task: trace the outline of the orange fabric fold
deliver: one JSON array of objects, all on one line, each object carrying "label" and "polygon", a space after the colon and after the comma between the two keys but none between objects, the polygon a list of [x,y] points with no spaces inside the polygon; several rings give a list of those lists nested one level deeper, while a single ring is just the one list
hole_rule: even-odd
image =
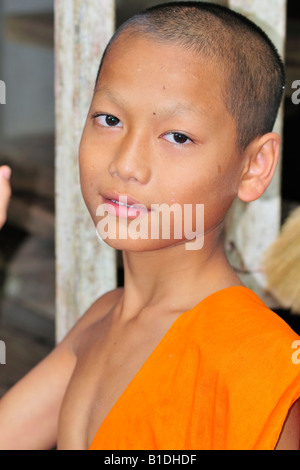
[{"label": "orange fabric fold", "polygon": [[231,287],[210,295],[190,310],[179,316],[110,411],[99,428],[89,450],[153,450],[274,449],[289,409],[300,396],[300,365],[293,361],[293,342],[300,338],[284,321],[268,308],[255,293],[245,287]]}]

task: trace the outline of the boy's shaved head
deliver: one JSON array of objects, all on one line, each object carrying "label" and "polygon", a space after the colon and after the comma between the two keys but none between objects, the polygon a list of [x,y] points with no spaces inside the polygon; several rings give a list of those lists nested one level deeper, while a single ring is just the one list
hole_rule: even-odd
[{"label": "boy's shaved head", "polygon": [[106,54],[121,34],[131,37],[142,35],[158,42],[176,44],[200,55],[215,64],[217,72],[224,75],[223,98],[228,110],[235,119],[237,127],[238,145],[241,150],[245,149],[250,142],[257,137],[272,131],[283,94],[285,79],[284,66],[276,49],[265,33],[251,21],[239,14],[219,5],[203,2],[186,2],[180,1],[154,6],[132,17],[118,29],[105,50],[98,72],[97,79],[100,73],[102,64]]}]

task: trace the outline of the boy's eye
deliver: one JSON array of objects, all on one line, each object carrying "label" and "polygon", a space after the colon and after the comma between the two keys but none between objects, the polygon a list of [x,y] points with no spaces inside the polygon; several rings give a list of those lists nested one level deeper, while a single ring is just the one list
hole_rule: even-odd
[{"label": "boy's eye", "polygon": [[192,140],[184,134],[183,133],[175,132],[169,132],[163,136],[165,139],[171,143],[180,144],[185,144],[189,142],[192,142]]},{"label": "boy's eye", "polygon": [[101,125],[105,127],[122,127],[122,124],[120,120],[116,117],[112,115],[104,114],[96,114],[92,117],[96,119],[100,124]]}]

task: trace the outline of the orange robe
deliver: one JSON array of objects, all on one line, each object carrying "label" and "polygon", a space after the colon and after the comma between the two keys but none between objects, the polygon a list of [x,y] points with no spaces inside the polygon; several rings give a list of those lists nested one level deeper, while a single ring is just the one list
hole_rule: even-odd
[{"label": "orange robe", "polygon": [[231,287],[210,295],[190,310],[179,316],[105,418],[93,440],[90,450],[147,450],[274,449],[289,409],[300,396],[300,355],[299,336],[279,317],[266,306],[252,291],[244,287]]}]

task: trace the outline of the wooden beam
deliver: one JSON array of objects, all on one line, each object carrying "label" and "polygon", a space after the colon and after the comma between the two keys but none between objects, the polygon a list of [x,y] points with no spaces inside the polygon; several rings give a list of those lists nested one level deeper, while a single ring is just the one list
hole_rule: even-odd
[{"label": "wooden beam", "polygon": [[16,14],[7,15],[5,19],[5,37],[7,39],[21,43],[32,44],[38,46],[53,47],[53,12],[47,13]]},{"label": "wooden beam", "polygon": [[115,16],[114,0],[90,0],[86,2],[79,0],[55,0],[55,89],[56,111],[56,277],[56,335],[58,342],[96,298],[116,286],[116,259],[115,251],[99,241],[95,233],[95,229],[83,201],[80,189],[78,169],[78,149],[82,131],[92,95],[97,70],[102,53],[114,30]]},{"label": "wooden beam", "polygon": [[[271,185],[260,199],[248,204],[243,203],[237,200],[232,209],[227,221],[226,245],[229,258],[231,262],[237,269],[243,282],[252,289],[272,307],[274,303],[273,299],[265,294],[265,279],[261,267],[261,261],[265,251],[276,238],[280,229],[281,215],[281,192],[280,185],[281,165],[279,165]],[[286,0],[275,0],[271,2],[266,0],[228,0],[229,7],[240,12],[259,25],[267,34],[276,46],[280,54],[284,59],[284,50],[286,30]],[[280,111],[274,130],[282,135],[283,113],[283,106]]]}]

